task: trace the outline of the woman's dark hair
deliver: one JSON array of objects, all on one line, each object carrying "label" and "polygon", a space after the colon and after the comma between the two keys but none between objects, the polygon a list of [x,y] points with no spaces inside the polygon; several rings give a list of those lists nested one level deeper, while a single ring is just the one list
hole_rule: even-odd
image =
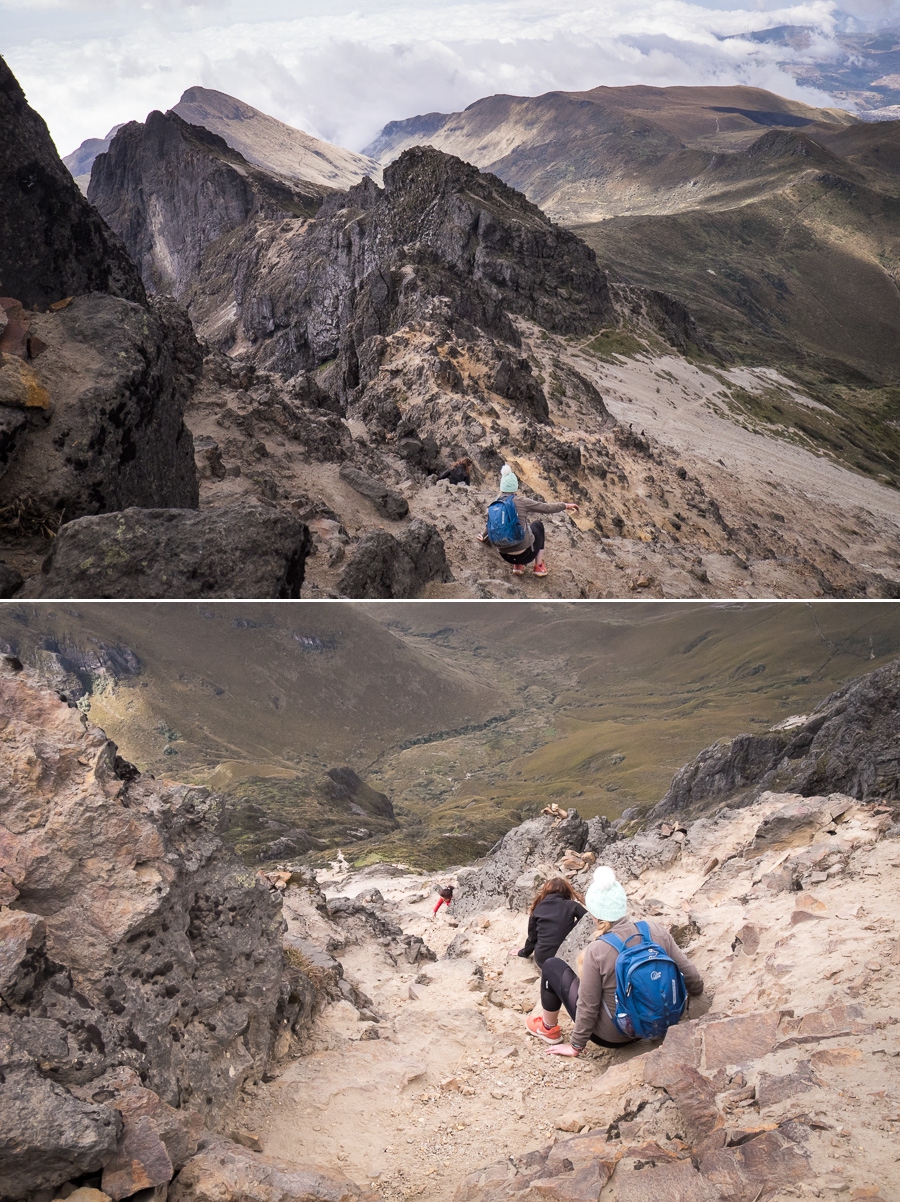
[{"label": "woman's dark hair", "polygon": [[557,894],[569,900],[573,900],[583,903],[584,899],[583,895],[571,885],[569,881],[561,877],[555,877],[545,883],[538,892],[532,904],[530,913],[533,913],[536,907],[551,894]]},{"label": "woman's dark hair", "polygon": [[438,891],[439,895],[446,900],[452,899],[454,888],[452,885],[441,887]]},{"label": "woman's dark hair", "polygon": [[474,465],[471,459],[467,457],[463,457],[455,462],[451,467],[461,467],[470,468]]}]

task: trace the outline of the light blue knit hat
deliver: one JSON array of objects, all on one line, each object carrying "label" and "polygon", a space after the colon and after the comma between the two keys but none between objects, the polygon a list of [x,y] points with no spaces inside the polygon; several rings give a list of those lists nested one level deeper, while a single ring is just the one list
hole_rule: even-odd
[{"label": "light blue knit hat", "polygon": [[618,881],[612,868],[601,864],[596,869],[585,895],[585,906],[593,917],[600,920],[614,922],[624,917],[627,910],[627,899],[624,889]]},{"label": "light blue knit hat", "polygon": [[504,493],[514,493],[518,490],[519,484],[517,477],[508,464],[504,464],[501,471],[500,484],[500,491]]}]

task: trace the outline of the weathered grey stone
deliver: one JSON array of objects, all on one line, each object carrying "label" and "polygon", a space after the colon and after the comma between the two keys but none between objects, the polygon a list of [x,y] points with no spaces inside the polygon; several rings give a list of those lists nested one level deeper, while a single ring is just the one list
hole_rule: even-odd
[{"label": "weathered grey stone", "polygon": [[67,523],[56,538],[42,577],[29,585],[25,595],[46,597],[165,598],[213,597],[234,598],[298,598],[310,543],[308,528],[291,514],[271,509],[234,506],[214,510],[132,509]]},{"label": "weathered grey stone", "polygon": [[4,1078],[0,1088],[0,1197],[19,1199],[32,1190],[55,1186],[77,1174],[97,1171],[115,1150],[122,1125],[121,1117],[104,1105],[85,1103],[75,1098],[63,1087],[36,1073],[33,1065],[10,1067],[10,1060],[23,1054],[15,1047],[15,1034],[3,1032],[0,1039],[4,1063]]},{"label": "weathered grey stone", "polygon": [[364,1195],[357,1185],[348,1178],[317,1168],[300,1167],[256,1153],[227,1139],[215,1138],[186,1164],[169,1190],[167,1202],[358,1202],[363,1202]]},{"label": "weathered grey stone", "polygon": [[98,293],[77,297],[61,311],[28,315],[31,331],[47,345],[37,360],[21,369],[29,373],[32,394],[26,405],[27,428],[17,433],[0,481],[0,504],[24,506],[26,512],[50,522],[136,506],[196,507],[198,492],[191,437],[182,419],[200,363],[200,349],[184,314],[171,302],[158,301],[152,308]]},{"label": "weathered grey stone", "polygon": [[[252,880],[218,839],[218,803],[206,790],[157,782],[126,770],[106,736],[24,670],[0,676],[0,709],[6,722],[0,758],[0,870],[15,889],[4,912],[3,1013],[0,1017],[0,1196],[16,1198],[105,1167],[125,1174],[116,1190],[125,1190],[131,1161],[143,1161],[147,1177],[164,1177],[163,1149],[172,1167],[191,1153],[191,1121],[213,1124],[242,1082],[259,1078],[282,1031],[291,1029],[300,1005],[283,965],[280,895]],[[124,1117],[133,1127],[138,1155],[116,1153]],[[179,1136],[175,1117],[180,1108],[194,1113],[184,1115]]]},{"label": "weathered grey stone", "polygon": [[361,538],[341,575],[338,585],[341,595],[359,599],[415,598],[431,580],[446,581],[451,579],[442,538],[436,528],[416,518],[398,538],[381,530],[370,532]]},{"label": "weathered grey stone", "polygon": [[398,520],[406,517],[409,511],[409,505],[403,497],[372,476],[349,464],[343,464],[340,470],[340,478],[357,492],[371,501],[380,514],[391,520]]},{"label": "weathered grey stone", "polygon": [[[588,833],[588,825],[575,810],[570,810],[563,821],[545,815],[528,821],[506,833],[484,863],[459,878],[459,885],[454,898],[454,912],[461,917],[467,914],[504,905],[511,905],[510,899],[515,890],[517,880],[528,870],[535,869],[552,872],[556,861],[570,848],[581,852],[584,848]],[[524,889],[515,894],[521,904]]]},{"label": "weathered grey stone", "polygon": [[862,801],[871,797],[900,798],[900,748],[891,736],[893,716],[900,705],[900,660],[896,660],[861,678],[855,679],[826,698],[800,725],[756,736],[744,735],[709,747],[676,774],[664,799],[650,812],[650,819],[674,813],[700,812],[727,797],[730,803],[752,800],[766,790],[798,793],[805,797],[841,793]]}]

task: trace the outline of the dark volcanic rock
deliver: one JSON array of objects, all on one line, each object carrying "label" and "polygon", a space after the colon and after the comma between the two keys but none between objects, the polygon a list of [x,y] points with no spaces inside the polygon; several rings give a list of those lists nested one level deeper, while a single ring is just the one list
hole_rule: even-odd
[{"label": "dark volcanic rock", "polygon": [[338,586],[344,597],[380,599],[415,597],[427,583],[433,580],[447,581],[452,579],[446,559],[443,541],[436,528],[416,518],[398,539],[381,529],[363,535],[343,571]]},{"label": "dark volcanic rock", "polygon": [[145,301],[144,288],[125,248],[83,196],[59,158],[44,122],[28,105],[23,92],[5,62],[0,57],[0,294],[15,297],[28,308],[42,307],[72,295],[95,291],[107,293],[140,303]]},{"label": "dark volcanic rock", "polygon": [[36,687],[27,671],[0,677],[0,707],[5,725],[0,764],[0,866],[7,888],[0,920],[0,986],[4,1002],[0,1025],[4,1070],[0,1091],[0,1196],[15,1199],[101,1168],[115,1169],[115,1197],[122,1197],[133,1153],[157,1174],[192,1154],[199,1126],[212,1126],[241,1083],[259,1077],[295,1009],[283,971],[280,896],[247,875],[217,838],[218,802],[203,789],[157,782],[147,777],[121,778],[115,746],[51,691]]},{"label": "dark volcanic rock", "polygon": [[24,582],[23,578],[17,570],[4,563],[0,562],[0,598],[8,598],[14,596],[22,586]]},{"label": "dark volcanic rock", "polygon": [[[45,349],[32,364],[6,354],[0,373],[0,411],[22,421],[0,479],[0,504],[25,507],[37,517],[69,519],[136,506],[196,507],[199,499],[191,436],[182,419],[201,360],[200,349],[184,314],[172,302],[161,302],[150,309],[115,297],[94,294],[80,297],[59,312],[27,315],[30,335],[39,338]],[[28,392],[20,398],[15,383],[28,381]]]},{"label": "dark volcanic rock", "polygon": [[676,774],[665,797],[650,813],[651,818],[677,813],[699,812],[727,798],[732,806],[741,794],[747,802],[765,790],[798,793],[807,797],[823,794],[842,793],[861,800],[873,797],[892,799],[900,798],[900,750],[896,738],[897,713],[900,708],[900,660],[896,660],[864,677],[856,679],[829,696],[802,722],[758,736],[742,735],[728,742],[714,744]]},{"label": "dark volcanic rock", "polygon": [[350,803],[361,808],[367,815],[395,819],[393,806],[388,796],[374,789],[363,780],[349,767],[333,768],[328,771],[329,782],[326,786],[326,792],[330,799]]},{"label": "dark volcanic rock", "polygon": [[311,543],[308,528],[291,514],[266,508],[226,507],[213,510],[135,509],[71,522],[61,528],[41,577],[31,583],[27,594],[44,597],[149,598],[223,597],[228,598],[298,598],[303,581],[305,562]]},{"label": "dark volcanic rock", "polygon": [[340,478],[357,492],[369,499],[382,515],[391,520],[398,520],[407,516],[409,509],[407,501],[399,494],[390,489],[380,481],[352,465],[344,464],[340,470]]},{"label": "dark volcanic rock", "polygon": [[273,220],[314,214],[327,190],[289,180],[253,167],[221,138],[198,126],[189,125],[174,113],[153,111],[143,124],[131,121],[119,130],[106,152],[95,158],[87,197],[122,238],[149,289],[186,299],[200,271],[204,248],[251,220]]}]

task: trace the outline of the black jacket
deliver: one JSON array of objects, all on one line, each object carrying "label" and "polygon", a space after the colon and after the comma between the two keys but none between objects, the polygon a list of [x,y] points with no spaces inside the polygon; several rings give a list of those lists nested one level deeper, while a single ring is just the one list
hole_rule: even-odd
[{"label": "black jacket", "polygon": [[517,954],[522,957],[528,957],[533,953],[536,964],[540,967],[545,960],[555,955],[563,941],[587,911],[584,906],[559,894],[549,894],[534,910],[529,919],[527,940],[525,946]]}]

